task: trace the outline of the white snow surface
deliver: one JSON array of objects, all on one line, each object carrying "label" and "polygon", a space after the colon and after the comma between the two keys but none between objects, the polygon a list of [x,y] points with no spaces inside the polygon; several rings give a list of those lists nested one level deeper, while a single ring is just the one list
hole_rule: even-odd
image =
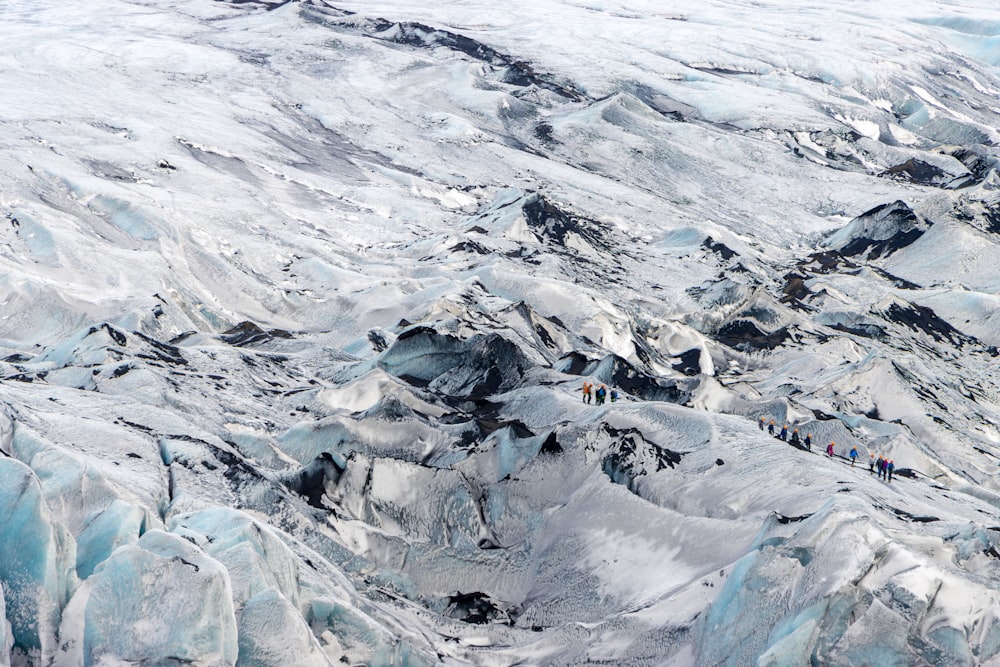
[{"label": "white snow surface", "polygon": [[[416,2],[404,0],[5,0],[0,7],[0,370],[0,667],[439,665],[1000,665],[1000,175],[1000,9],[986,0],[771,1],[551,0]],[[584,381],[617,389],[620,399],[597,406],[580,400]],[[811,437],[810,451],[758,428],[761,419]],[[895,461],[891,483],[868,469],[878,455]]]}]

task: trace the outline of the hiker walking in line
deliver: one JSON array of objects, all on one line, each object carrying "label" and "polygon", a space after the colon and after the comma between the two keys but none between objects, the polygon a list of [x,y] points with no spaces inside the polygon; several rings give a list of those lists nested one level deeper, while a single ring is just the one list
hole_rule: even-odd
[{"label": "hiker walking in line", "polygon": [[771,420],[768,425],[768,433],[773,436],[775,432],[775,424],[774,420]]},{"label": "hiker walking in line", "polygon": [[869,464],[870,470],[870,474],[874,474],[875,467],[876,461],[874,453],[870,453],[870,459]]},{"label": "hiker walking in line", "polygon": [[582,389],[583,395],[583,401],[587,403],[591,403],[591,393],[593,386],[590,382],[584,381]]},{"label": "hiker walking in line", "polygon": [[889,460],[886,465],[887,481],[891,483],[893,471],[895,466],[893,460]]},{"label": "hiker walking in line", "polygon": [[805,438],[804,443],[806,447],[806,449],[811,451],[812,437],[811,433],[808,433]]},{"label": "hiker walking in line", "polygon": [[764,416],[761,416],[758,422],[759,430],[764,431],[765,429],[765,424],[766,420]]},{"label": "hiker walking in line", "polygon": [[834,450],[835,442],[831,441],[831,443],[827,445],[827,450],[826,450],[829,457],[833,457],[834,455]]},{"label": "hiker walking in line", "polygon": [[602,384],[600,388],[597,389],[595,395],[596,401],[595,405],[603,405],[607,394],[606,386]]},{"label": "hiker walking in line", "polygon": [[854,467],[858,454],[856,447],[857,446],[853,446],[850,452],[851,463],[851,467]]},{"label": "hiker walking in line", "polygon": [[782,441],[787,441],[788,429],[788,425],[784,424],[781,429],[780,434],[779,436]]}]

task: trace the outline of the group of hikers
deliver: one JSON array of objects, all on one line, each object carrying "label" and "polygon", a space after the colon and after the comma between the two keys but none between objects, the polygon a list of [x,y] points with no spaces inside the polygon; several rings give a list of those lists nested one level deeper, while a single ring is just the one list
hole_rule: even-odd
[{"label": "group of hikers", "polygon": [[[810,451],[813,440],[812,433],[807,433],[803,439],[794,424],[790,432],[789,425],[785,423],[778,429],[774,420],[768,420],[762,415],[758,422],[759,429],[795,446]],[[616,402],[619,397],[618,390],[613,388],[609,391],[606,385],[602,384],[595,389],[594,383],[584,380],[582,387],[582,401],[588,404],[603,405],[608,397],[611,402]],[[895,466],[893,461],[881,455],[876,458],[874,453],[870,453],[869,469],[872,474],[878,472],[879,478],[884,479],[891,483]],[[853,468],[859,456],[857,446],[852,446],[849,455]],[[830,458],[835,455],[835,442],[831,441],[826,448],[826,453]]]},{"label": "group of hikers", "polygon": [[[797,428],[793,428],[789,437],[788,425],[784,424],[776,436],[783,441],[789,442],[794,445],[799,446],[800,444],[804,445],[807,450],[811,450],[812,438],[812,433],[808,434],[802,439]],[[767,432],[771,435],[776,435],[776,426],[773,419],[768,423],[765,417],[761,417],[758,423],[760,430],[765,430],[765,423]]]},{"label": "group of hikers", "polygon": [[617,402],[619,395],[617,389],[613,388],[609,392],[605,384],[601,384],[595,391],[593,382],[584,381],[582,388],[584,402],[590,404],[593,397],[595,405],[604,405],[606,398],[610,397],[610,402]]},{"label": "group of hikers", "polygon": [[[793,427],[790,437],[788,424],[783,424],[779,432],[773,419],[769,421],[762,415],[757,423],[761,431],[767,430],[769,434],[796,446],[801,446],[810,451],[813,438],[811,433],[807,433],[804,439],[800,438],[798,429]],[[891,483],[893,472],[895,468],[894,461],[881,455],[876,459],[874,453],[870,453],[869,467],[872,474],[878,472],[879,478],[884,479]],[[857,447],[853,446],[849,454],[852,468],[854,467],[859,455]],[[827,455],[832,458],[835,454],[835,442],[831,441],[826,448]]]},{"label": "group of hikers", "polygon": [[870,456],[870,472],[874,473],[877,470],[879,477],[891,482],[893,474],[895,468],[893,460],[885,458],[881,454],[876,461],[873,452]]}]

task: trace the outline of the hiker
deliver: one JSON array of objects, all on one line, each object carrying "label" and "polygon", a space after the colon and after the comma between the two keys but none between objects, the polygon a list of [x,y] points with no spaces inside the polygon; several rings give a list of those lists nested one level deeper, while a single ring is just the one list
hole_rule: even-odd
[{"label": "hiker", "polygon": [[765,424],[766,420],[765,417],[761,416],[758,423],[759,426],[759,430],[764,431],[765,429]]},{"label": "hiker", "polygon": [[875,467],[876,461],[874,453],[870,453],[870,460],[869,464],[870,470],[870,474],[874,474]]},{"label": "hiker", "polygon": [[610,399],[612,403],[616,402],[618,399],[619,395],[617,389],[613,388],[610,393]]},{"label": "hiker", "polygon": [[600,388],[598,388],[595,394],[596,401],[596,405],[603,405],[607,394],[606,386],[602,384]]},{"label": "hiker", "polygon": [[787,441],[788,429],[788,425],[784,424],[781,429],[780,434],[779,436],[782,441]]},{"label": "hiker", "polygon": [[583,401],[587,403],[591,403],[591,393],[593,385],[586,381],[584,381],[582,390],[583,392]]},{"label": "hiker", "polygon": [[772,419],[769,423],[768,428],[768,433],[773,436],[775,432],[775,423]]},{"label": "hiker", "polygon": [[831,441],[831,442],[827,447],[827,453],[829,457],[833,457],[834,455],[834,450],[835,442]]},{"label": "hiker", "polygon": [[850,452],[851,463],[851,467],[854,467],[858,454],[856,447],[857,446],[853,446]]},{"label": "hiker", "polygon": [[878,475],[880,479],[884,477],[886,468],[886,459],[880,455],[877,466],[878,468]]},{"label": "hiker", "polygon": [[812,436],[810,432],[806,437],[804,441],[807,450],[811,450]]},{"label": "hiker", "polygon": [[791,444],[798,446],[800,443],[800,438],[798,429],[794,429],[791,436],[790,440]]},{"label": "hiker", "polygon": [[889,460],[886,465],[887,477],[888,482],[891,483],[893,471],[894,471],[894,464],[893,460]]}]

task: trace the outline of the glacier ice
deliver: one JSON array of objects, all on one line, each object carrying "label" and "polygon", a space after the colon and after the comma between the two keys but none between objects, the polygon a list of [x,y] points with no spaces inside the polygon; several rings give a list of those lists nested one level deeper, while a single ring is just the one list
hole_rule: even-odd
[{"label": "glacier ice", "polygon": [[270,588],[255,594],[242,605],[238,621],[240,628],[239,657],[236,663],[237,667],[278,667],[291,664],[301,665],[305,667],[328,667],[334,664],[323,652],[297,608],[275,589]]},{"label": "glacier ice", "polygon": [[57,633],[62,608],[66,603],[76,583],[74,541],[62,526],[54,522],[45,502],[38,478],[27,466],[15,460],[4,458],[0,460],[0,582],[3,586],[6,614],[15,648],[43,662],[50,661],[57,648]]},{"label": "glacier ice", "polygon": [[150,525],[148,510],[128,504],[116,499],[107,507],[90,515],[81,528],[76,538],[77,549],[76,572],[81,579],[86,579],[120,546],[136,543]]},{"label": "glacier ice", "polygon": [[[499,665],[518,664],[995,664],[998,660],[1000,398],[996,387],[998,260],[997,9],[985,0],[796,3],[794,11],[768,3],[524,2],[407,3],[396,0],[167,2],[6,0],[0,34],[2,106],[0,170],[0,665],[241,664]],[[844,460],[849,449],[894,457],[900,475],[890,483]],[[757,429],[760,416],[809,432],[818,446],[807,452]],[[617,387],[622,400],[597,406],[580,401],[584,380]]]},{"label": "glacier ice", "polygon": [[13,642],[13,637],[10,623],[7,619],[5,598],[3,592],[3,587],[0,583],[0,667],[10,667],[10,659]]},{"label": "glacier ice", "polygon": [[98,665],[113,660],[166,664],[196,664],[210,667],[233,666],[238,658],[237,626],[230,582],[224,567],[182,537],[158,530],[145,533],[135,544],[119,547],[92,576],[84,615],[83,646],[84,665]]},{"label": "glacier ice", "polygon": [[215,507],[188,514],[173,515],[168,524],[172,532],[193,542],[226,568],[233,596],[233,607],[239,611],[250,598],[272,589],[288,600],[293,607],[299,606],[299,576],[294,554],[270,529],[257,523],[249,516],[234,509]]}]

